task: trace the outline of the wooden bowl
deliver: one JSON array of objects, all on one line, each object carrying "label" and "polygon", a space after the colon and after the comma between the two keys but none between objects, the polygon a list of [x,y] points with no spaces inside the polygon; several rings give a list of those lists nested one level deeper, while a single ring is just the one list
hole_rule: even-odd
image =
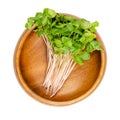
[{"label": "wooden bowl", "polygon": [[97,36],[97,40],[101,42],[103,49],[103,51],[96,51],[91,54],[91,56],[90,60],[86,61],[84,65],[82,66],[76,65],[72,72],[60,90],[55,96],[51,98],[47,95],[46,96],[45,90],[42,86],[45,76],[47,64],[46,57],[46,46],[42,38],[39,38],[36,33],[31,30],[25,30],[20,39],[16,47],[15,53],[14,56],[14,66],[15,72],[19,82],[27,93],[34,98],[39,101],[46,104],[53,105],[61,106],[68,105],[75,103],[85,98],[91,94],[97,87],[101,81],[105,71],[106,63],[106,53],[105,48],[101,39],[97,32],[96,34]]}]

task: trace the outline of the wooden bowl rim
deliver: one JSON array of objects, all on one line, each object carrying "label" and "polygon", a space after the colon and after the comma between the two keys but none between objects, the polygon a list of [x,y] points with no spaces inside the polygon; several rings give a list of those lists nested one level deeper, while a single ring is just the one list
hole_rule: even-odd
[{"label": "wooden bowl rim", "polygon": [[[30,30],[25,30],[19,39],[19,40],[16,46],[14,54],[13,62],[14,66],[14,70],[17,78],[19,82],[25,91],[31,96],[40,102],[44,103],[45,104],[57,106],[64,106],[72,104],[82,100],[89,96],[98,86],[100,83],[104,75],[106,67],[107,62],[107,58],[106,51],[104,44],[99,34],[96,31],[96,35],[99,37],[98,41],[100,41],[104,50],[105,51],[100,51],[101,57],[101,65],[98,77],[97,77],[96,81],[93,85],[86,93],[79,97],[72,100],[59,102],[57,101],[52,101],[44,98],[38,95],[32,91],[26,83],[25,83],[20,70],[19,63],[20,59],[18,58],[20,58],[20,54],[22,49],[22,47],[27,37],[32,31],[32,29]],[[77,18],[79,17],[74,16]],[[71,14],[66,14],[69,15]],[[70,15],[73,16],[75,15]]]}]

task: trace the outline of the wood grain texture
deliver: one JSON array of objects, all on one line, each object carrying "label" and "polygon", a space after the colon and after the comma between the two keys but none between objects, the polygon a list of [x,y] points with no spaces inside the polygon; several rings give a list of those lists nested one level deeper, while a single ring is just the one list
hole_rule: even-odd
[{"label": "wood grain texture", "polygon": [[105,71],[106,63],[106,53],[105,48],[101,39],[97,32],[96,34],[97,36],[97,40],[101,42],[102,43],[103,51],[100,52],[96,51],[91,54],[91,59],[87,61],[84,62],[86,63],[82,66],[76,65],[72,72],[58,93],[52,98],[45,94],[45,90],[42,86],[42,84],[44,80],[47,66],[46,53],[46,47],[44,43],[42,38],[38,38],[37,34],[33,32],[31,31],[33,30],[25,30],[25,31],[22,35],[16,47],[15,53],[14,56],[14,67],[16,75],[18,79],[18,80],[24,89],[28,93],[34,98],[41,102],[51,105],[67,105],[72,104],[81,100],[85,98],[93,92],[97,87],[101,81]]}]

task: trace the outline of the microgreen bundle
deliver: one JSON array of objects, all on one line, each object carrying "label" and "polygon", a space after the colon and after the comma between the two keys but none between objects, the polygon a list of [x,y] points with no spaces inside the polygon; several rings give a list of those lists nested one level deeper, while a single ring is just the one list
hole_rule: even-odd
[{"label": "microgreen bundle", "polygon": [[53,10],[48,8],[46,8],[41,12],[36,13],[35,17],[30,17],[25,25],[26,29],[31,29],[34,25],[36,26],[33,32],[37,32],[38,36],[43,38],[44,41],[47,47],[47,56],[48,64],[46,72],[46,76],[43,85],[46,89],[46,93],[50,93],[51,97],[55,95],[60,89],[63,85],[65,81],[70,74],[76,64],[82,65],[84,64],[84,60],[89,60],[91,52],[95,51],[96,50],[101,50],[101,44],[96,40],[96,36],[95,31],[96,33],[96,27],[100,24],[96,21],[92,23],[91,22],[87,20],[82,18],[80,19],[76,19],[76,18],[72,16],[59,13],[57,13]]}]

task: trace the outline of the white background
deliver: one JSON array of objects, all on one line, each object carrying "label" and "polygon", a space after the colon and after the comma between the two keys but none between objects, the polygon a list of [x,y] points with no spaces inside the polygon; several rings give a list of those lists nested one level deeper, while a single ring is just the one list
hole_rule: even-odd
[{"label": "white background", "polygon": [[[119,71],[120,65],[120,5],[119,0],[4,0],[0,2],[0,120],[36,120],[40,119],[49,120],[47,119],[54,120],[62,120],[67,119],[80,120],[101,120],[105,119],[110,120],[120,120],[120,69]],[[69,106],[63,107],[54,107],[42,104],[38,102],[32,98],[22,89],[17,80],[14,73],[13,62],[13,56],[15,47],[18,40],[20,36],[24,30],[24,25],[28,17],[33,16],[38,11],[42,11],[44,7],[48,7],[54,9],[58,12],[61,12],[73,14],[83,18],[85,18],[91,21],[98,20],[100,23],[98,30],[103,40],[106,47],[107,53],[107,67],[105,75],[101,83],[94,93],[84,100],[75,104]]]}]

